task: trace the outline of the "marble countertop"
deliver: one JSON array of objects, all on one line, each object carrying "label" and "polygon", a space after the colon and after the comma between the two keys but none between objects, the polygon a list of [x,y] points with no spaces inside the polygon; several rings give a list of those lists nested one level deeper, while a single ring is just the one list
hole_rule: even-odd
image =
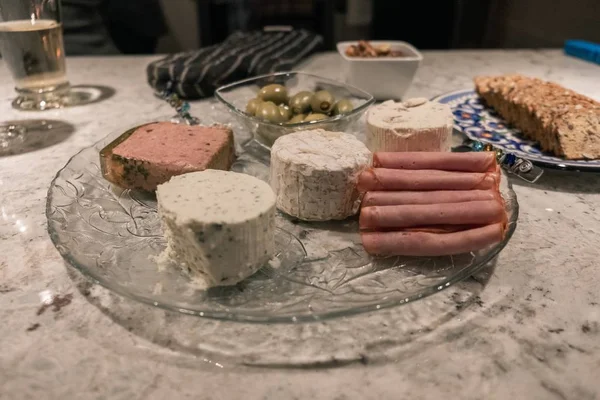
[{"label": "marble countertop", "polygon": [[[113,58],[69,58],[68,73],[72,84],[114,88],[114,96],[95,104],[41,113],[19,112],[10,107],[14,92],[6,67],[0,63],[0,113],[2,120],[40,118],[62,121],[73,128],[58,137],[42,137],[24,153],[0,157],[0,399],[238,399],[435,399],[443,397],[467,399],[591,400],[600,398],[600,277],[598,273],[600,222],[600,174],[548,170],[536,185],[513,181],[520,205],[520,218],[516,233],[496,262],[459,286],[408,306],[316,324],[271,327],[212,321],[167,312],[124,299],[86,281],[63,262],[46,233],[45,201],[50,180],[72,155],[122,126],[173,112],[168,105],[154,97],[145,79],[145,68],[151,57],[121,57]],[[475,74],[520,72],[552,80],[600,100],[600,67],[550,50],[538,51],[480,51],[424,52],[424,60],[408,95],[428,97],[471,86]],[[273,345],[269,354],[255,354],[233,342],[193,347],[164,326],[180,326],[189,334],[197,332],[209,338],[230,331],[242,338],[245,332],[256,334],[261,328]],[[326,54],[312,58],[302,69],[339,79],[338,55]],[[63,296],[63,307],[41,308],[41,298],[49,293]],[[198,115],[220,111],[213,101],[193,103],[192,112]],[[302,347],[316,337],[321,347]],[[295,354],[294,348],[310,353]]]}]

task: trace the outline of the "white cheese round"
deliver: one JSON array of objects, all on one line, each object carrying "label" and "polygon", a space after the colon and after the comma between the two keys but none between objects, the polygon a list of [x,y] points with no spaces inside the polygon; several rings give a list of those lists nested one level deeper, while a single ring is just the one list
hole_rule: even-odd
[{"label": "white cheese round", "polygon": [[366,146],[352,135],[339,132],[331,132],[318,129],[292,133],[278,138],[271,149],[270,183],[277,196],[277,208],[286,213],[301,220],[314,221],[339,220],[344,219],[356,213],[359,205],[359,195],[356,185],[358,174],[371,164],[372,156]]},{"label": "white cheese round", "polygon": [[453,116],[449,105],[429,101],[423,98],[416,98],[401,102],[387,101],[370,108],[367,115],[367,147],[373,152],[434,151],[450,151],[452,138]]},{"label": "white cheese round", "polygon": [[160,259],[168,259],[183,268],[193,277],[202,277],[209,286],[232,285],[251,275],[268,262],[275,252],[274,238],[275,222],[275,194],[267,183],[249,175],[233,172],[217,170],[206,170],[173,177],[166,183],[158,186],[157,193],[158,209],[167,243],[167,248]]}]

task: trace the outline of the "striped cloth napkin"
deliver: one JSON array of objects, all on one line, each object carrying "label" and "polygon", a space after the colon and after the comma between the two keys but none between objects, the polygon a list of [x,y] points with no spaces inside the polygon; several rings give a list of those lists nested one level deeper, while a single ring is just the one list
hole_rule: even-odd
[{"label": "striped cloth napkin", "polygon": [[269,32],[263,31],[233,33],[224,42],[195,51],[173,54],[147,65],[147,75],[149,84],[158,91],[165,90],[169,81],[172,90],[180,97],[188,99],[199,99],[212,96],[215,90],[222,85],[252,76],[288,70],[304,58],[318,50],[323,41],[322,37],[309,31],[299,30]]}]

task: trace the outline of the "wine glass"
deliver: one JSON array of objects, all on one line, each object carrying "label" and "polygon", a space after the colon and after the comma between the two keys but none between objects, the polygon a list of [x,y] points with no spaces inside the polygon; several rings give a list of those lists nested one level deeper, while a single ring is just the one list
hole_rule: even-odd
[{"label": "wine glass", "polygon": [[43,110],[63,107],[69,103],[70,85],[66,75],[65,57],[61,19],[61,5],[60,0],[0,0],[0,52],[7,68],[12,76],[18,96],[13,102],[13,107],[22,110]]},{"label": "wine glass", "polygon": [[[61,0],[0,0],[0,54],[14,82],[17,96],[12,105],[15,109],[32,111],[53,109],[76,104],[79,98],[70,91],[70,85],[66,75],[65,57],[61,16]],[[0,123],[0,150],[6,150],[23,142],[23,136],[28,130],[40,128],[39,123],[33,127],[25,123]]]}]

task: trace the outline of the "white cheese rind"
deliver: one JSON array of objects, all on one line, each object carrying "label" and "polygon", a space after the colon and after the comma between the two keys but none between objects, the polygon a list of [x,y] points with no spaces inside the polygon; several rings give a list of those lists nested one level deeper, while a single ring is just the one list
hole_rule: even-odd
[{"label": "white cheese rind", "polygon": [[418,98],[401,102],[387,101],[379,105],[371,107],[367,115],[367,146],[372,152],[385,151],[392,152],[415,151],[450,151],[452,138],[453,115],[449,105]]},{"label": "white cheese rind", "polygon": [[275,195],[267,183],[248,175],[229,171],[205,170],[175,177],[157,188],[158,209],[167,243],[167,247],[160,259],[167,259],[181,267],[193,277],[203,278],[208,286],[233,285],[254,273],[269,261],[275,253]]},{"label": "white cheese rind", "polygon": [[273,144],[271,151],[270,183],[277,196],[277,208],[285,213],[302,220],[313,221],[342,220],[357,213],[360,200],[356,185],[358,174],[371,165],[372,155],[365,145],[352,135],[339,132],[331,132],[317,129],[292,133],[281,137]]}]

